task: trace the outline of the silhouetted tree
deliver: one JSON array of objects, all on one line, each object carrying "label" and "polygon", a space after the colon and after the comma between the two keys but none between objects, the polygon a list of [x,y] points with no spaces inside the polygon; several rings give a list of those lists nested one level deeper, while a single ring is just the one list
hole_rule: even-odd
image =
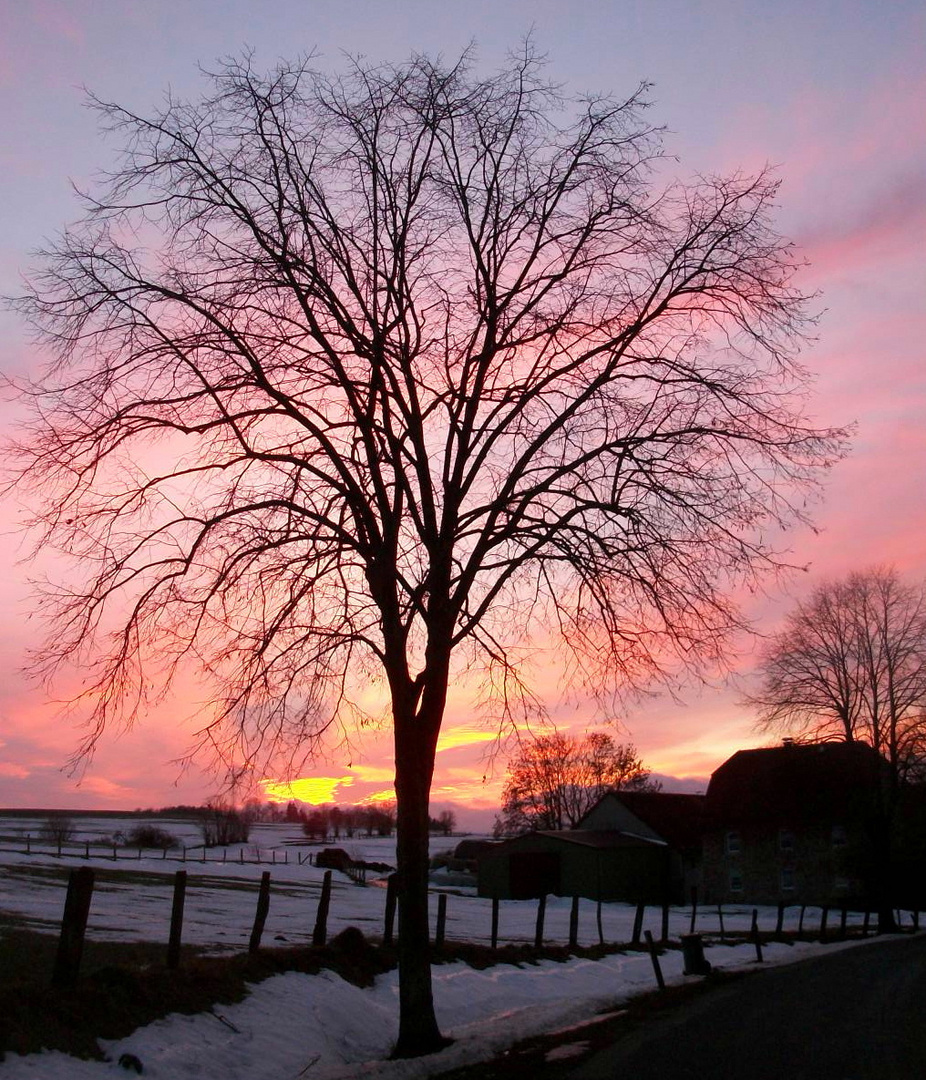
[{"label": "silhouetted tree", "polygon": [[578,662],[565,673],[601,697],[659,674],[674,658],[716,657],[737,617],[726,591],[773,558],[763,531],[795,516],[793,493],[839,452],[839,433],[814,431],[800,420],[801,370],[794,361],[805,320],[805,300],[791,283],[794,257],[769,224],[777,183],[766,175],[664,182],[659,132],[645,120],[646,96],[563,98],[528,51],[494,76],[476,77],[467,55],[451,67],[420,56],[398,66],[358,63],[332,79],[299,62],[259,76],[245,59],[220,66],[211,98],[172,102],[151,118],[97,100],[104,122],[122,140],[123,156],[107,184],[86,200],[87,216],[51,249],[21,305],[57,359],[29,392],[36,416],[23,441],[25,484],[40,496],[39,538],[74,557],[62,591],[44,601],[55,628],[36,668],[44,674],[71,663],[87,678],[88,754],[109,722],[132,718],[176,669],[200,658],[218,704],[200,740],[241,777],[276,752],[273,776],[297,767],[326,737],[363,719],[358,686],[381,677],[394,735],[398,815],[400,1022],[397,1055],[419,1053],[443,1044],[433,1013],[427,943],[428,796],[449,681],[482,667],[482,706],[509,727],[544,710],[529,689],[539,650],[561,644]]},{"label": "silhouetted tree", "polygon": [[606,793],[626,788],[637,790],[658,790],[658,785],[649,780],[649,774],[632,745],[617,744],[610,735],[598,732],[579,737],[557,733],[541,736],[525,744],[509,764],[502,799],[501,815],[496,821],[496,835],[508,835],[537,830],[557,830],[574,827],[590,808]]}]

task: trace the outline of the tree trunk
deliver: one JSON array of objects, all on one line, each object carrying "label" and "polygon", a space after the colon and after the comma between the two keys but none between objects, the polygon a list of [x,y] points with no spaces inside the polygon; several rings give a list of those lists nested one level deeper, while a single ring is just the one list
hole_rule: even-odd
[{"label": "tree trunk", "polygon": [[436,1052],[451,1042],[440,1034],[434,1011],[431,975],[428,906],[429,835],[428,822],[429,796],[439,724],[427,723],[420,715],[402,720],[395,718],[395,755],[397,808],[398,918],[399,1001],[400,1005],[399,1035],[392,1057],[412,1057]]}]

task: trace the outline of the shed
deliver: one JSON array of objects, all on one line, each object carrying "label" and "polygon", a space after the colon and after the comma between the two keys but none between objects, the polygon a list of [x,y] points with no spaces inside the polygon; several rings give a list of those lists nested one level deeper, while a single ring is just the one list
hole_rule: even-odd
[{"label": "shed", "polygon": [[534,832],[508,840],[480,859],[478,867],[478,892],[480,896],[504,899],[528,899],[544,895],[577,896],[603,901],[660,902],[665,898],[670,879],[670,850],[662,841],[633,836],[614,830],[563,830]]}]

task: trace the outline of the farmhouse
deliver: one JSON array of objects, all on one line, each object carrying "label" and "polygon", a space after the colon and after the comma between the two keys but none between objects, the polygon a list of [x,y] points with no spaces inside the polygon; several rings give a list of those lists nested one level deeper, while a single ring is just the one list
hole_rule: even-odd
[{"label": "farmhouse", "polygon": [[718,902],[843,904],[861,898],[872,824],[888,766],[867,744],[836,742],[800,745],[789,741],[780,746],[738,751],[713,773],[707,793],[703,839],[702,877],[706,900]]}]

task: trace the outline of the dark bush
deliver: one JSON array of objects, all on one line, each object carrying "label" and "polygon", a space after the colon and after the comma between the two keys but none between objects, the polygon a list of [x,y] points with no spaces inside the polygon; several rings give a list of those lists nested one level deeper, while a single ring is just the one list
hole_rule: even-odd
[{"label": "dark bush", "polygon": [[175,836],[166,830],[151,824],[138,825],[131,829],[126,838],[126,845],[141,848],[152,848],[160,850],[166,850],[177,845],[178,841]]},{"label": "dark bush", "polygon": [[333,848],[325,848],[316,855],[315,860],[316,867],[332,869],[338,870],[344,872],[349,868],[353,866],[353,859],[344,849],[331,847]]}]

